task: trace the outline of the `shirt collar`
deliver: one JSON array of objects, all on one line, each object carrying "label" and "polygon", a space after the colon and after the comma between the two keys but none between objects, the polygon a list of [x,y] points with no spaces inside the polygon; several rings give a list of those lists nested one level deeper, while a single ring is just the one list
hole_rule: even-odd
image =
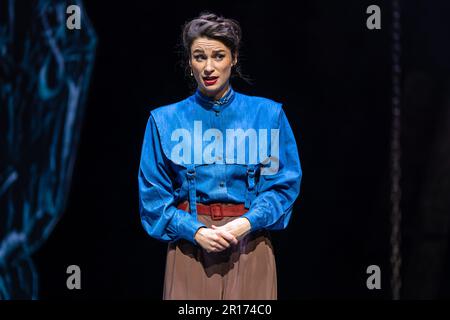
[{"label": "shirt collar", "polygon": [[227,91],[220,99],[216,100],[214,100],[214,98],[209,97],[205,95],[197,88],[194,95],[197,102],[207,109],[212,109],[215,111],[220,111],[224,109],[226,107],[233,101],[235,94],[234,90],[232,88],[230,84]]}]

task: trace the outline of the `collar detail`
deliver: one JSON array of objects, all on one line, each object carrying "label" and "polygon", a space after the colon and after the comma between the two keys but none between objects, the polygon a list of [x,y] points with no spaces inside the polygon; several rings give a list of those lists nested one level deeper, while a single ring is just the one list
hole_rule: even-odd
[{"label": "collar detail", "polygon": [[233,100],[235,96],[235,93],[230,84],[229,87],[227,91],[224,95],[224,96],[217,100],[215,100],[212,98],[205,95],[197,88],[194,95],[196,101],[204,107],[208,109],[212,109],[217,112],[222,110],[230,104]]}]

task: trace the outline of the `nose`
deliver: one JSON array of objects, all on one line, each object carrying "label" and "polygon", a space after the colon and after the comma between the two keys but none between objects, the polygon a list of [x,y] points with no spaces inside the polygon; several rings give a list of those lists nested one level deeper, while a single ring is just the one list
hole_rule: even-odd
[{"label": "nose", "polygon": [[205,71],[205,75],[209,75],[213,73],[214,72],[214,68],[213,64],[212,59],[207,59],[204,71]]}]

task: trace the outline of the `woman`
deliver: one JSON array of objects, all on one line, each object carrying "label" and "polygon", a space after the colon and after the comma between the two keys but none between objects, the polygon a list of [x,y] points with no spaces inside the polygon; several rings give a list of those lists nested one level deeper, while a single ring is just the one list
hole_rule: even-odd
[{"label": "woman", "polygon": [[277,280],[275,259],[268,231],[287,228],[295,200],[298,196],[302,174],[295,139],[281,104],[266,98],[245,95],[234,91],[230,83],[230,77],[240,75],[238,61],[241,32],[238,22],[209,13],[205,13],[185,24],[183,31],[183,43],[191,77],[195,79],[197,86],[195,93],[183,100],[151,111],[144,137],[139,174],[140,214],[143,227],[150,236],[168,243],[163,299],[277,299]]}]

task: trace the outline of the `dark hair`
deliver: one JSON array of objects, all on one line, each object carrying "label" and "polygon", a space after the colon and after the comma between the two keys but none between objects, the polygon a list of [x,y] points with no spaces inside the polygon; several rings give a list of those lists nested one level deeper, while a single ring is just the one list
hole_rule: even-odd
[{"label": "dark hair", "polygon": [[[220,41],[231,50],[233,60],[235,58],[235,54],[240,52],[242,34],[240,25],[236,20],[222,17],[210,12],[201,12],[199,16],[185,23],[182,28],[182,61],[181,65],[184,67],[185,75],[192,80],[190,85],[195,85],[195,80],[189,77],[190,71],[190,66],[188,62],[191,57],[191,46],[194,40],[200,37],[205,37]],[[230,78],[238,77],[251,84],[251,79],[244,75],[241,70],[240,60],[239,58],[237,64],[232,66],[231,74]]]}]

